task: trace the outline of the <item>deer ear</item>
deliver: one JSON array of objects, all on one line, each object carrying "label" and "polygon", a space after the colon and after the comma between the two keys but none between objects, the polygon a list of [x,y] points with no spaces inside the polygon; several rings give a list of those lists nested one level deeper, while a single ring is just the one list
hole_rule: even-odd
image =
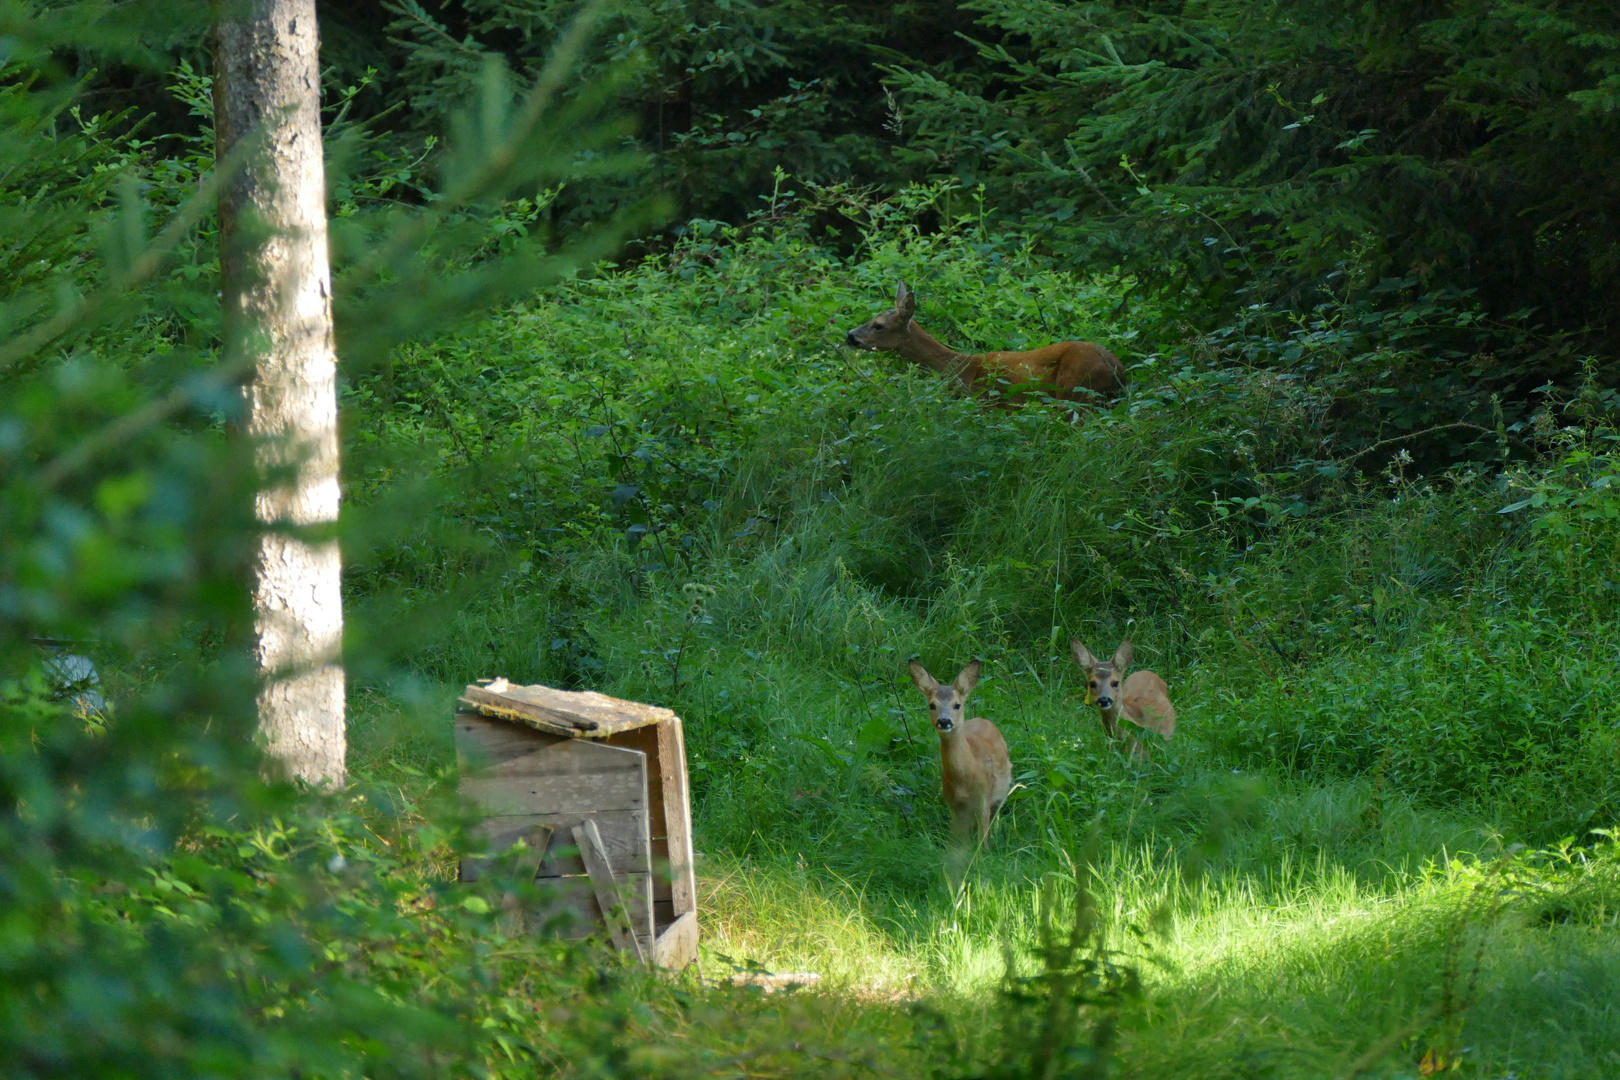
[{"label": "deer ear", "polygon": [[1089,673],[1097,667],[1098,662],[1095,658],[1078,639],[1071,639],[1071,645],[1076,662],[1082,669]]},{"label": "deer ear", "polygon": [[900,281],[897,287],[895,302],[895,308],[903,316],[909,319],[915,313],[915,296],[907,287],[904,282]]},{"label": "deer ear", "polygon": [[909,669],[912,680],[919,690],[925,695],[931,695],[938,687],[938,682],[931,676],[917,659],[913,658],[909,661]]},{"label": "deer ear", "polygon": [[1112,659],[1112,665],[1116,673],[1121,674],[1130,666],[1133,652],[1131,641],[1127,638],[1119,646]]},{"label": "deer ear", "polygon": [[965,667],[958,675],[954,681],[953,686],[958,696],[965,699],[975,688],[979,680],[981,669],[981,664],[980,660],[974,660]]}]

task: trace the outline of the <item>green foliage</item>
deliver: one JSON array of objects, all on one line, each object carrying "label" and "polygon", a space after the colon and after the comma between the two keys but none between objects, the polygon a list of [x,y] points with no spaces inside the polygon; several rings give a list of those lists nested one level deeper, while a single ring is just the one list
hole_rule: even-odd
[{"label": "green foliage", "polygon": [[[1069,269],[1108,270],[1155,294],[1176,334],[1195,326],[1221,352],[1307,376],[1327,353],[1346,389],[1333,420],[1344,452],[1376,446],[1391,433],[1438,429],[1412,450],[1427,464],[1494,459],[1495,397],[1510,430],[1532,412],[1536,387],[1579,383],[1583,357],[1613,358],[1616,275],[1612,196],[1617,25],[1612,10],[1577,0],[1455,0],[1442,4],[1111,5],[995,0],[958,6],[737,2],[619,5],[585,57],[594,78],[561,90],[569,100],[606,99],[632,120],[555,148],[577,166],[576,178],[482,207],[461,224],[487,254],[519,238],[562,234],[659,194],[677,215],[652,251],[710,220],[743,223],[772,198],[784,166],[803,184],[895,196],[913,181],[945,184],[925,227],[949,230],[960,217],[987,213]],[[341,208],[431,201],[426,175],[449,160],[438,133],[497,62],[525,89],[555,48],[572,7],[553,0],[409,3],[324,10],[330,131],[341,147],[334,175]],[[173,129],[193,120],[111,76],[98,78],[112,99],[165,116]],[[828,203],[815,225],[837,230],[844,255],[860,242],[859,227]],[[637,151],[651,162],[638,176],[599,174],[596,163]]]},{"label": "green foliage", "polygon": [[[949,75],[899,63],[893,70],[908,110],[906,154],[934,175],[986,186],[997,211],[1026,220],[1076,263],[1124,267],[1145,279],[1192,292],[1192,308],[1213,320],[1255,300],[1306,311],[1322,298],[1376,305],[1390,285],[1467,297],[1495,321],[1532,309],[1543,333],[1597,331],[1594,347],[1612,354],[1613,234],[1614,111],[1607,105],[1620,26],[1606,6],[1557,0],[1527,4],[1469,0],[1428,6],[1344,3],[1137,6],[984,0],[979,65]],[[1484,348],[1512,366],[1531,359],[1538,378],[1569,376],[1570,358],[1546,354],[1546,338],[1509,348],[1512,334]]]},{"label": "green foliage", "polygon": [[[742,1],[619,4],[589,60],[599,70],[635,63],[615,95],[624,112],[635,118],[634,145],[656,156],[657,165],[641,182],[671,194],[686,215],[740,220],[752,212],[778,166],[815,181],[893,181],[901,176],[889,155],[894,119],[875,63],[902,48],[907,56],[945,59],[968,51],[952,32],[969,25],[968,14],[931,5],[828,4],[807,0],[767,4]],[[385,26],[377,13],[339,10],[323,14],[337,43],[329,63],[355,77],[365,66],[384,72],[362,106],[364,113],[404,108],[386,121],[394,129],[435,129],[442,115],[466,96],[488,58],[504,57],[522,82],[532,77],[576,7],[553,0],[453,4],[405,2],[386,5]],[[558,223],[598,217],[628,195],[625,184],[595,184],[566,190],[549,213]]]},{"label": "green foliage", "polygon": [[[8,10],[0,198],[9,220],[7,290],[0,305],[0,596],[0,882],[5,920],[0,1058],[5,1075],[233,1076],[498,1075],[502,1062],[531,1071],[540,1050],[503,1045],[500,1019],[531,999],[535,964],[557,974],[552,993],[607,981],[588,956],[556,949],[488,960],[489,919],[466,919],[416,873],[432,861],[410,847],[422,834],[386,835],[390,803],[379,799],[358,819],[259,778],[253,668],[241,644],[251,631],[242,574],[259,478],[252,446],[224,425],[239,414],[238,373],[214,362],[210,310],[218,308],[209,218],[217,184],[239,161],[209,171],[198,139],[166,158],[110,121],[67,110],[77,88],[49,64],[51,49],[122,41],[121,57],[147,63],[181,11],[54,5]],[[543,94],[510,109],[496,86],[486,97],[487,141],[457,147],[465,181],[436,202],[432,220],[402,223],[357,260],[343,287],[359,308],[388,304],[374,277],[387,273],[423,319],[485,302],[497,289],[551,280],[604,250],[612,234],[599,233],[571,251],[516,244],[495,264],[438,226],[486,194],[510,195],[559,174],[544,158],[556,116]],[[90,654],[107,673],[107,704],[64,701],[57,685],[62,651]],[[400,328],[371,321],[346,342],[357,361]],[[576,141],[594,133],[578,109],[563,117]],[[198,79],[181,70],[180,96],[199,101]]]},{"label": "green foliage", "polygon": [[[1330,419],[1359,379],[1331,354],[1356,351],[1324,327],[1267,347],[1311,352],[1307,378],[1232,367],[1206,349],[1141,356],[1127,401],[1077,422],[1062,410],[984,411],[894,358],[852,361],[836,342],[904,275],[923,296],[922,320],[965,348],[1015,347],[1039,336],[1095,336],[1112,303],[1106,282],[1074,281],[1016,242],[972,229],[930,236],[889,223],[850,261],[787,232],[693,238],[630,271],[572,284],[494,323],[495,350],[475,339],[446,341],[355,387],[358,447],[413,444],[460,493],[450,512],[489,538],[490,547],[423,565],[429,528],[399,536],[354,576],[362,590],[413,583],[423,598],[486,566],[505,574],[485,611],[409,661],[452,680],[469,669],[679,702],[688,715],[724,717],[696,762],[698,790],[746,805],[783,786],[806,793],[857,784],[866,759],[898,789],[849,819],[838,803],[750,808],[750,834],[791,816],[848,839],[850,856],[897,826],[926,783],[927,745],[906,735],[897,659],[915,652],[944,667],[976,654],[1067,687],[1069,635],[1108,648],[1132,626],[1160,670],[1223,674],[1198,691],[1213,708],[1210,743],[1238,759],[1326,776],[1372,772],[1414,797],[1489,801],[1509,785],[1514,825],[1542,839],[1602,824],[1620,805],[1607,780],[1612,584],[1617,555],[1608,514],[1609,400],[1599,387],[1564,407],[1563,466],[1545,462],[1509,483],[1548,485],[1535,526],[1519,533],[1500,484],[1473,472],[1409,480],[1403,447],[1383,482],[1369,485]],[[817,708],[858,717],[839,737],[761,718],[802,692],[738,686],[726,672],[739,663],[759,668],[776,688],[805,683],[794,667],[835,673],[842,688]],[[1564,663],[1545,662],[1575,618],[1584,626]],[[1141,306],[1123,317],[1152,330],[1157,312]],[[691,588],[706,590],[699,621],[689,614]],[[392,463],[376,490],[408,480]],[[1569,539],[1567,497],[1584,532]]]},{"label": "green foliage", "polygon": [[[1430,20],[1383,43],[1406,67],[1353,66],[1375,13],[1287,19],[999,5],[1071,77],[1048,79],[1020,42],[909,88],[916,161],[879,162],[886,116],[857,47],[931,13],[798,7],[626,9],[592,80],[563,80],[581,36],[539,68],[561,31],[554,7],[427,10],[401,7],[424,122],[479,89],[446,140],[389,140],[372,98],[395,76],[339,78],[331,118],[345,418],[353,788],[313,799],[258,777],[241,564],[251,534],[252,450],[232,434],[235,374],[215,368],[207,130],[165,140],[73,112],[48,50],[97,47],[124,64],[185,33],[169,24],[116,46],[129,10],[66,5],[22,22],[5,80],[0,205],[11,214],[0,374],[0,865],[0,1058],[15,1076],[688,1076],[746,1070],[779,1075],[1312,1076],[1458,1067],[1484,1075],[1590,1076],[1614,1056],[1616,853],[1616,621],[1620,552],[1613,393],[1596,361],[1565,391],[1525,392],[1553,363],[1462,259],[1379,284],[1385,264],[1459,242],[1430,143],[1376,164],[1398,200],[1338,165],[1384,149],[1274,111],[1324,70],[1380,117],[1427,93],[1488,99],[1488,66],[1433,91],[1409,44],[1453,32],[1486,57],[1520,29],[1598,64],[1558,69],[1580,95],[1548,145],[1563,154],[1605,120],[1606,40],[1493,6],[1470,26]],[[677,706],[688,724],[709,977],[764,966],[825,971],[837,994],[774,996],[637,972],[607,954],[528,936],[509,915],[525,888],[451,882],[460,839],[447,691],[482,673],[596,689]],[[1131,364],[1131,388],[1119,402],[987,410],[892,356],[850,354],[842,332],[886,305],[898,276],[918,290],[923,324],[962,349],[1020,348],[1070,336],[1107,342]],[[936,670],[985,657],[976,706],[1008,734],[1019,784],[962,891],[943,889],[937,754],[902,665],[915,652]],[[650,140],[609,119],[611,103],[678,96],[721,119],[687,121],[656,167],[742,226],[699,217],[660,254],[579,272],[658,209],[642,204],[595,233],[567,224],[642,189],[621,171]],[[1124,635],[1170,683],[1182,726],[1146,765],[1124,760],[1084,702],[1065,638],[1107,650]],[[1045,94],[1040,132],[1100,156],[1078,179],[1004,171],[1033,117],[1025,81]],[[95,656],[111,707],[67,703],[51,674],[67,648]],[[953,179],[876,195],[844,177],[927,167]],[[195,64],[170,78],[175,103],[205,122],[206,77]],[[792,146],[822,171],[767,169],[808,110],[828,120]],[[1050,185],[1130,212],[1062,218]],[[772,83],[832,54],[842,65],[819,90]],[[1102,170],[1151,121],[1166,133],[1122,173]],[[1117,20],[1129,33],[1051,40],[1072,19]],[[1535,265],[1602,269],[1583,239]],[[1403,198],[1436,215],[1408,236]],[[980,138],[962,115],[1007,116]],[[950,130],[923,91],[959,108]],[[1505,110],[1555,84],[1528,81]],[[639,50],[638,74],[607,64]]]},{"label": "green foliage", "polygon": [[[991,0],[961,6],[736,2],[620,5],[586,59],[595,79],[565,94],[605,94],[634,121],[613,145],[649,154],[653,166],[637,179],[596,177],[514,205],[503,227],[569,229],[656,191],[672,196],[681,220],[746,220],[769,194],[780,166],[808,182],[897,191],[910,181],[949,180],[956,186],[930,223],[948,226],[982,186],[993,212],[1073,267],[1124,269],[1140,284],[1166,290],[1175,314],[1202,328],[1249,328],[1255,301],[1302,318],[1324,303],[1341,304],[1407,342],[1384,377],[1403,387],[1443,377],[1447,394],[1520,400],[1548,378],[1570,383],[1583,351],[1613,355],[1612,302],[1617,284],[1611,190],[1619,28],[1611,9],[1578,0],[1455,0],[1442,4],[1117,5]],[[367,199],[427,200],[420,167],[443,158],[437,134],[497,61],[525,88],[557,45],[573,6],[552,0],[409,3],[323,11],[333,132],[343,129]],[[99,89],[180,129],[177,105],[107,75]],[[1442,420],[1479,423],[1476,410],[1428,405]],[[1363,361],[1382,368],[1393,342],[1380,338]],[[586,163],[611,150],[596,143],[569,149]],[[1407,360],[1437,369],[1408,378]]]}]

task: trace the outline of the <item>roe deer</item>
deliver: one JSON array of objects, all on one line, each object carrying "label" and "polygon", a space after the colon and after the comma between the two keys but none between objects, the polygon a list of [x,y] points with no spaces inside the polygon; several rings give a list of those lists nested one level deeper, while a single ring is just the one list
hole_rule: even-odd
[{"label": "roe deer", "polygon": [[1141,670],[1124,677],[1132,659],[1132,645],[1128,638],[1121,643],[1109,663],[1099,661],[1076,639],[1071,641],[1074,657],[1087,677],[1088,697],[1098,706],[1106,734],[1112,739],[1128,738],[1133,758],[1141,759],[1147,756],[1147,749],[1133,733],[1123,732],[1118,723],[1121,717],[1140,727],[1158,734],[1168,742],[1175,731],[1176,712],[1168,696],[1167,686],[1161,677],[1151,671]]},{"label": "roe deer", "polygon": [[1011,786],[1011,766],[1005,741],[996,726],[982,717],[965,719],[965,701],[977,684],[982,664],[976,660],[967,665],[950,685],[940,685],[915,658],[909,662],[911,677],[928,702],[932,721],[939,733],[942,768],[943,799],[951,815],[952,846],[946,869],[954,887],[960,882],[969,848],[976,842],[982,844],[988,837],[994,817],[1006,799]]},{"label": "roe deer", "polygon": [[1023,352],[1003,351],[967,355],[948,348],[919,327],[914,320],[915,296],[902,281],[898,284],[894,308],[880,314],[846,334],[847,345],[871,351],[893,351],[912,362],[953,379],[963,392],[982,395],[997,388],[998,379],[1010,384],[999,404],[1010,405],[1023,399],[1033,383],[1056,397],[1075,400],[1085,397],[1080,391],[1113,392],[1123,385],[1123,367],[1112,353],[1095,343],[1075,341],[1062,342]]}]

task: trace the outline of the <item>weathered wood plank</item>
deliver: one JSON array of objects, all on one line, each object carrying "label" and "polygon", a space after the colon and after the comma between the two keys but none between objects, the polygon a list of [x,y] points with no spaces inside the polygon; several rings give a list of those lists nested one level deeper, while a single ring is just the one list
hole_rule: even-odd
[{"label": "weathered wood plank", "polygon": [[[498,837],[491,837],[488,856],[463,858],[458,868],[458,880],[462,882],[475,882],[488,875],[492,863],[508,861],[511,874],[518,881],[533,881],[537,875],[546,852],[553,839],[555,829],[551,826],[526,817],[516,828],[503,829]],[[513,847],[521,842],[523,847],[515,852]]]},{"label": "weathered wood plank", "polygon": [[662,742],[661,734],[666,724],[662,722],[654,725],[616,733],[600,741],[618,748],[636,750],[645,754],[648,764],[648,806],[650,811],[649,824],[650,835],[654,842],[667,835],[666,813],[663,775],[665,770],[659,767]]},{"label": "weathered wood plank", "polygon": [[675,971],[682,970],[698,958],[698,926],[695,912],[685,912],[666,928],[660,931],[649,952],[652,964],[665,969]]},{"label": "weathered wood plank", "polygon": [[[606,928],[591,880],[588,875],[540,879],[535,883],[541,898],[525,910],[525,924],[533,930],[571,938],[580,938],[606,934]],[[648,875],[631,874],[616,880],[616,887],[626,906],[636,936],[644,941],[650,940],[651,926],[646,903]]]},{"label": "weathered wood plank", "polygon": [[[595,821],[589,817],[573,828],[574,838],[584,859],[602,916],[616,947],[623,951],[632,952],[641,963],[646,964],[646,957],[618,888]],[[649,910],[646,922],[651,922]]]},{"label": "weathered wood plank", "polygon": [[564,691],[541,685],[524,686],[497,682],[490,685],[504,685],[500,692],[476,685],[468,686],[460,700],[472,710],[560,734],[574,734],[599,737],[660,722],[674,715],[670,710],[643,703],[614,698],[599,693]]},{"label": "weathered wood plank", "polygon": [[503,816],[539,812],[564,813],[646,808],[647,802],[647,761],[641,752],[585,741],[562,741],[525,755],[509,758],[492,768],[463,775],[459,791],[486,813]]},{"label": "weathered wood plank", "polygon": [[[526,815],[487,818],[472,828],[471,834],[486,840],[486,848],[493,856],[507,850],[534,826],[545,825],[555,831],[541,858],[536,876],[542,878],[586,874],[587,870],[572,840],[570,829],[583,818],[579,813],[566,814]],[[649,846],[645,839],[645,814],[641,811],[618,811],[593,815],[614,873],[645,873],[651,870]],[[468,857],[463,864],[475,864],[474,875],[461,880],[476,880],[488,857]]]},{"label": "weathered wood plank", "polygon": [[578,814],[645,809],[643,777],[630,773],[598,773],[573,776],[468,778],[461,781],[460,792],[484,812],[498,816],[510,816],[541,811]]},{"label": "weathered wood plank", "polygon": [[665,810],[673,901],[678,914],[697,911],[697,904],[690,805],[682,723],[679,717],[671,715],[668,722],[658,725],[660,745],[657,761]]},{"label": "weathered wood plank", "polygon": [[525,727],[467,712],[458,712],[455,718],[455,737],[459,766],[464,773],[490,768],[510,759],[533,753],[541,748],[565,741],[564,737],[547,734]]},{"label": "weathered wood plank", "polygon": [[475,686],[468,686],[458,700],[458,705],[467,710],[551,734],[572,738],[593,729],[549,714],[505,694],[491,692]]},{"label": "weathered wood plank", "polygon": [[545,853],[554,836],[554,828],[542,823],[536,823],[526,830],[522,838],[524,846],[514,868],[516,879],[521,882],[532,882],[536,877]]},{"label": "weathered wood plank", "polygon": [[510,757],[477,772],[478,776],[563,776],[586,773],[621,772],[641,773],[648,757],[640,751],[584,740],[566,740],[535,748],[531,753]]}]

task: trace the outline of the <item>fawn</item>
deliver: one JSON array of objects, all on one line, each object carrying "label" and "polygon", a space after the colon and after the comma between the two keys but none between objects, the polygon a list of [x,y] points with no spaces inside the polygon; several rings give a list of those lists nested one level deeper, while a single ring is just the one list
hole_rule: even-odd
[{"label": "fawn", "polygon": [[894,308],[880,314],[846,334],[846,345],[867,350],[898,352],[902,357],[954,380],[963,392],[982,395],[994,389],[1001,379],[1012,385],[998,403],[1009,406],[1024,399],[1029,384],[1036,384],[1058,398],[1081,399],[1084,391],[1111,392],[1123,386],[1123,368],[1114,354],[1093,342],[1066,341],[1027,351],[999,351],[981,354],[962,354],[947,347],[920,328],[913,319],[917,301],[903,281],[898,284]]},{"label": "fawn", "polygon": [[[1158,734],[1168,742],[1175,731],[1176,712],[1169,699],[1167,684],[1153,671],[1141,670],[1124,677],[1132,659],[1132,645],[1128,638],[1122,642],[1108,663],[1098,661],[1076,638],[1071,643],[1075,659],[1087,676],[1088,696],[1098,707],[1106,734],[1112,739],[1121,739],[1122,731],[1118,722],[1121,717],[1140,727]],[[1133,758],[1142,759],[1148,756],[1148,750],[1133,733],[1123,732],[1128,740]]]},{"label": "fawn", "polygon": [[940,735],[943,798],[951,816],[952,846],[946,869],[954,886],[960,882],[969,848],[976,842],[982,845],[988,837],[993,819],[1007,797],[1011,783],[1011,766],[1005,741],[996,726],[983,717],[965,718],[965,701],[977,684],[982,664],[976,660],[967,665],[950,685],[940,685],[915,658],[909,662],[911,677],[927,701],[933,723]]}]

